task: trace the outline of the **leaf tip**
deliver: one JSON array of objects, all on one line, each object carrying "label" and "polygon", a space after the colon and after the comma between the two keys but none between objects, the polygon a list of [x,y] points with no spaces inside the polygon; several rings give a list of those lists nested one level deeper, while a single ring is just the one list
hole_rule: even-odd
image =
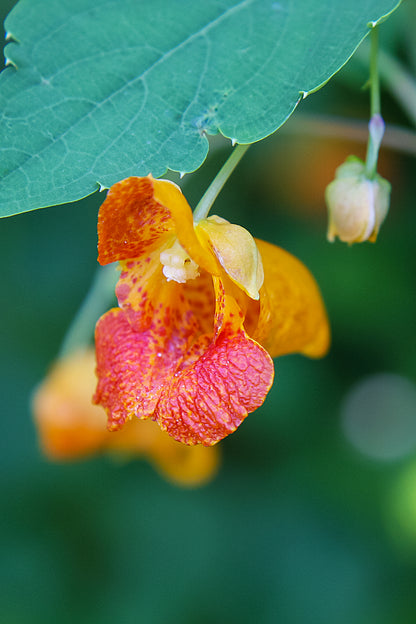
[{"label": "leaf tip", "polygon": [[11,66],[17,69],[17,65],[10,59],[11,58],[5,57],[5,67]]}]

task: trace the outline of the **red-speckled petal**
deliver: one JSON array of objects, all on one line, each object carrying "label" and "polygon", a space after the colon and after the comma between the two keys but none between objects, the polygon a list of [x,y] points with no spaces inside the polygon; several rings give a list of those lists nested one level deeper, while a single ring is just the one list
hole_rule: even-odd
[{"label": "red-speckled petal", "polygon": [[166,299],[170,290],[180,285],[168,283],[162,273],[162,266],[159,259],[159,249],[146,257],[120,262],[121,274],[115,290],[119,305],[125,312],[129,321],[136,331],[146,330],[152,322],[154,311],[161,297]]},{"label": "red-speckled petal", "polygon": [[240,330],[237,334],[224,331],[193,364],[186,367],[172,380],[168,388],[163,391],[154,415],[161,427],[177,440],[189,444],[201,443],[207,446],[212,445],[231,433],[237,428],[247,415],[262,404],[272,384],[274,372],[272,361],[266,351]]},{"label": "red-speckled petal", "polygon": [[189,280],[181,286],[181,290],[190,308],[197,319],[199,324],[201,334],[207,334],[212,337],[214,327],[215,305],[215,296],[212,276],[204,270],[200,269],[200,274],[197,279]]},{"label": "red-speckled petal", "polygon": [[[155,249],[161,246],[168,237],[174,235],[175,225],[169,209],[154,199],[153,177],[130,177],[112,186],[109,191],[106,199],[100,208],[98,218],[98,261],[103,265],[116,261],[139,257],[149,254]],[[188,205],[189,217],[192,222],[192,214]],[[171,186],[169,182],[163,182]]]},{"label": "red-speckled petal", "polygon": [[202,246],[195,234],[192,211],[181,191],[176,185],[167,180],[156,180],[151,176],[142,178],[138,177],[130,177],[111,187],[99,211],[98,220],[98,261],[103,265],[111,262],[145,257],[151,254],[154,250],[163,248],[170,239],[172,243],[177,236],[179,241],[196,263],[210,273],[219,274],[219,267],[214,255]]},{"label": "red-speckled petal", "polygon": [[107,412],[109,429],[115,430],[121,427],[125,421],[133,417],[146,418],[152,415],[163,386],[172,377],[193,340],[199,331],[199,326],[183,297],[176,298],[176,292],[172,285],[166,283],[161,299],[155,304],[152,319],[147,328],[137,332],[125,312],[118,308],[110,310],[97,323],[95,339],[96,343],[98,383],[94,402],[103,406]]},{"label": "red-speckled petal", "polygon": [[160,385],[157,380],[160,375],[160,367],[157,368],[156,380],[153,368],[160,346],[149,332],[137,332],[133,331],[123,311],[119,309],[112,309],[103,316],[97,324],[95,336],[96,348],[98,385],[94,397],[94,403],[101,405],[106,409],[108,417],[108,429],[113,430],[119,429],[124,423],[135,415],[144,419],[152,414],[159,397]]},{"label": "red-speckled petal", "polygon": [[214,444],[235,430],[246,416],[262,404],[273,382],[274,371],[272,359],[261,346],[247,336],[242,328],[243,316],[236,300],[225,292],[223,284],[220,280],[213,280],[216,285],[217,301],[214,338],[204,335],[192,346],[170,384],[163,389],[154,416],[162,428],[179,441],[189,444],[201,443],[206,446]]},{"label": "red-speckled petal", "polygon": [[158,250],[145,258],[120,262],[121,272],[119,281],[116,287],[116,293],[120,307],[125,311],[130,322],[138,332],[147,329],[152,321],[155,307],[159,301],[163,300],[172,307],[178,306],[182,308],[186,305],[187,309],[191,310],[199,325],[199,333],[213,333],[215,306],[214,290],[212,282],[212,276],[201,268],[198,278],[189,280],[183,284],[167,281],[162,272],[162,266],[159,260],[159,254]]}]

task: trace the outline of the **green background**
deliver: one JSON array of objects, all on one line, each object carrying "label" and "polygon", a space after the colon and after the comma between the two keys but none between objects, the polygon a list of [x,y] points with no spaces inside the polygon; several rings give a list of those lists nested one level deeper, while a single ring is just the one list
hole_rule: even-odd
[{"label": "green background", "polygon": [[[1,303],[0,386],[2,426],[0,461],[0,621],[8,624],[91,623],[202,624],[215,622],[307,624],[399,624],[416,622],[416,505],[399,489],[403,478],[416,464],[416,451],[394,461],[375,461],[357,452],[344,435],[341,424],[342,403],[355,383],[374,373],[391,372],[415,381],[415,326],[414,233],[416,228],[414,159],[383,149],[379,171],[393,182],[392,208],[377,243],[350,247],[325,241],[326,217],[323,200],[299,200],[297,190],[313,183],[320,157],[333,172],[340,161],[321,154],[322,142],[291,136],[287,131],[252,147],[216,202],[214,212],[248,227],[254,235],[285,247],[310,266],[321,287],[331,320],[333,343],[329,356],[316,362],[294,355],[276,360],[277,380],[263,407],[249,417],[236,433],[221,444],[224,462],[214,482],[199,490],[181,490],[164,481],[146,462],[115,464],[105,457],[68,465],[49,464],[40,456],[29,406],[30,395],[52,361],[96,270],[96,214],[103,197],[97,194],[74,205],[49,208],[0,221]],[[367,119],[368,102],[357,67],[350,66],[320,92],[304,101],[299,112],[321,112]],[[194,206],[229,151],[229,145],[217,140],[208,161],[195,175],[184,178],[184,191]],[[407,20],[397,16],[385,33],[390,46],[403,45]],[[387,121],[407,124],[398,106],[385,93],[384,112]],[[12,4],[2,1],[0,5],[4,15]],[[365,147],[349,145],[361,157]],[[289,170],[296,181],[289,185]],[[331,141],[330,152],[340,146]]]}]

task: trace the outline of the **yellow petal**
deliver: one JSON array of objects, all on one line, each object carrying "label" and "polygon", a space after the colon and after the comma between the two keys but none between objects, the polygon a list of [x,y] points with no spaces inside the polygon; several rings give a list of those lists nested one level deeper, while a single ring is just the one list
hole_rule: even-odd
[{"label": "yellow petal", "polygon": [[192,446],[188,446],[176,441],[159,428],[157,424],[152,422],[153,425],[159,429],[159,435],[149,453],[149,459],[153,461],[156,469],[160,472],[169,480],[178,485],[185,487],[198,487],[208,482],[214,478],[218,470],[219,466],[220,455],[218,447],[205,447],[201,445]]},{"label": "yellow petal", "polygon": [[106,416],[103,409],[92,404],[91,397],[96,381],[95,372],[95,355],[93,349],[83,349],[72,354],[66,358],[55,362],[50,372],[38,388],[33,399],[33,411],[42,450],[49,459],[59,461],[79,459],[96,453],[104,447],[106,439],[110,435],[106,430]]},{"label": "yellow petal", "polygon": [[193,220],[192,213],[188,203],[177,185],[167,180],[152,179],[154,200],[168,209],[175,224],[176,234],[182,247],[186,250],[194,262],[212,274],[219,275],[219,270],[214,257],[207,250],[203,248],[196,235]]},{"label": "yellow petal", "polygon": [[329,349],[330,333],[326,310],[318,287],[314,278],[305,265],[289,253],[280,248],[260,240],[256,240],[263,262],[265,277],[263,286],[260,292],[260,310],[257,328],[252,335],[269,353],[273,357],[298,352],[311,357],[322,357]]},{"label": "yellow petal", "polygon": [[264,276],[261,258],[254,240],[250,233],[242,227],[231,223],[217,216],[212,216],[199,222],[196,226],[196,231],[201,235],[201,230],[206,236],[208,241],[221,265],[232,280],[236,284],[246,292],[253,300],[259,300],[259,290],[263,283]]}]

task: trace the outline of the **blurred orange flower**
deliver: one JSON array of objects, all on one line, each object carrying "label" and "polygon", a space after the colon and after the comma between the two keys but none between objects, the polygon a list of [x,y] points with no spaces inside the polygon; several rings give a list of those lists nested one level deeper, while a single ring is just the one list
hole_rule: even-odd
[{"label": "blurred orange flower", "polygon": [[51,461],[69,461],[84,458],[102,452],[108,452],[121,457],[132,457],[143,456],[154,464],[155,468],[169,480],[181,486],[197,486],[209,481],[217,472],[219,461],[219,449],[199,446],[189,447],[175,441],[150,420],[142,421],[135,419],[130,422],[119,432],[111,433],[106,428],[106,414],[102,408],[92,404],[91,398],[96,382],[94,348],[77,351],[67,357],[57,361],[46,378],[38,388],[33,399],[33,410],[42,450]]},{"label": "blurred orange flower", "polygon": [[261,241],[255,241],[245,229],[214,216],[194,222],[191,210],[179,188],[168,180],[156,180],[149,176],[144,178],[133,177],[114,184],[100,209],[98,221],[99,261],[103,265],[119,260],[122,274],[115,290],[120,307],[109,310],[99,321],[96,328],[96,346],[98,383],[94,401],[107,409],[109,430],[118,430],[134,416],[153,419],[176,440],[189,444],[212,445],[234,431],[248,414],[262,404],[273,382],[274,371],[271,357],[292,352],[299,352],[317,358],[326,352],[329,342],[329,328],[323,303],[315,280],[303,264],[282,249]]}]

